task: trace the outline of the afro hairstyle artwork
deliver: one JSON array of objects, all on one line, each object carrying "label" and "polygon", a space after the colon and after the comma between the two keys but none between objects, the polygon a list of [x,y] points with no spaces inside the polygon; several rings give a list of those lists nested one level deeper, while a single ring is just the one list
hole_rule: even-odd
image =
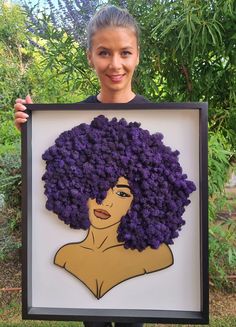
[{"label": "afro hairstyle artwork", "polygon": [[122,217],[117,230],[117,240],[122,242],[125,248],[143,250],[148,246],[157,249],[161,243],[172,244],[185,222],[182,217],[186,206],[190,204],[189,196],[196,188],[193,182],[187,179],[187,175],[183,173],[178,159],[179,151],[173,151],[163,143],[163,135],[159,133],[150,134],[150,132],[141,128],[138,122],[128,122],[124,119],[117,120],[115,117],[110,120],[103,115],[99,115],[89,124],[83,123],[63,133],[55,140],[55,144],[48,148],[42,157],[46,162],[46,170],[42,178],[45,183],[46,208],[54,213],[66,224],[75,229],[88,229],[90,225],[87,202],[89,198],[94,199],[100,204],[105,198],[108,190],[116,185],[118,179],[122,176],[128,180],[134,198],[131,207],[126,215]]}]

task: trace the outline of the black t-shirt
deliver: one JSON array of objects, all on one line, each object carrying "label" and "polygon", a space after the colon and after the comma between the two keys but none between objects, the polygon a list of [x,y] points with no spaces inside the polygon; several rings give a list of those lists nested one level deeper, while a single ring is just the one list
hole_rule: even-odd
[{"label": "black t-shirt", "polygon": [[[133,99],[128,102],[129,103],[139,104],[140,103],[146,103],[150,102],[150,101],[142,96],[137,94]],[[84,100],[79,103],[101,103],[97,98],[96,94],[95,96],[90,96]]]}]

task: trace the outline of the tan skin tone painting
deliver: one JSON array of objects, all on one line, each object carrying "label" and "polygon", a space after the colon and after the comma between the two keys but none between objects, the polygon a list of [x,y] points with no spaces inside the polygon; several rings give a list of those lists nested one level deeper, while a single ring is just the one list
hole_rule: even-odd
[{"label": "tan skin tone painting", "polygon": [[149,247],[142,251],[127,249],[124,248],[123,243],[118,242],[117,237],[117,229],[122,217],[126,215],[132,204],[133,199],[133,195],[127,179],[121,176],[118,180],[114,188],[108,190],[107,195],[103,202],[99,205],[95,199],[88,199],[89,218],[91,224],[86,238],[82,242],[66,244],[59,249],[54,258],[54,263],[63,268],[81,281],[94,295],[98,300],[110,290],[117,285],[131,278],[158,271],[167,268],[173,264],[173,256],[169,246],[164,243],[160,245],[158,249],[153,249]]}]

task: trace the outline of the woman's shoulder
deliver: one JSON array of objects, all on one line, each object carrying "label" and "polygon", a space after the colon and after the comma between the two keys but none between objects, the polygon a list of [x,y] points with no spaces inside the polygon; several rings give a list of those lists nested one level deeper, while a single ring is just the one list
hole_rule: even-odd
[{"label": "woman's shoulder", "polygon": [[78,103],[100,103],[97,98],[97,95],[92,95],[83,100]]},{"label": "woman's shoulder", "polygon": [[136,95],[129,103],[137,103],[135,104],[144,103],[149,103],[152,102],[148,100],[148,99],[141,95],[137,94]]}]

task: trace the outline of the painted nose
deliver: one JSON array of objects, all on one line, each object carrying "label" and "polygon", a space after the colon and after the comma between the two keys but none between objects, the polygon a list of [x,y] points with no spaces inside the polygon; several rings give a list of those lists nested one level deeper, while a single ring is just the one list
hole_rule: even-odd
[{"label": "painted nose", "polygon": [[110,190],[109,190],[106,197],[103,201],[102,204],[103,206],[111,208],[113,205],[112,197],[110,193]]},{"label": "painted nose", "polygon": [[113,206],[113,202],[108,200],[109,199],[105,199],[102,203],[105,207],[107,207],[111,208]]}]

